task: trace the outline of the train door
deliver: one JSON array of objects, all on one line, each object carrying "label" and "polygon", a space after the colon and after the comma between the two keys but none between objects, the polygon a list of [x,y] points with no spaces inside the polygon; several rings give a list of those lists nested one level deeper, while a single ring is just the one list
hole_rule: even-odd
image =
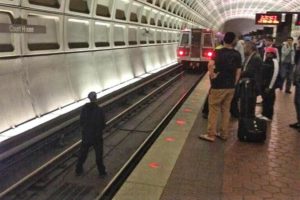
[{"label": "train door", "polygon": [[199,58],[201,55],[201,37],[202,33],[201,29],[192,29],[191,32],[191,57],[194,58]]}]

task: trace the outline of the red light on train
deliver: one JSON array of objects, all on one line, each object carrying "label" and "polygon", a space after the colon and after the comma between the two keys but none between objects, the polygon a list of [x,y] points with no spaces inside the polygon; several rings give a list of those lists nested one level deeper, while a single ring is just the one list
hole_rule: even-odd
[{"label": "red light on train", "polygon": [[190,52],[189,48],[179,48],[177,51],[177,53],[179,57],[188,56],[189,54],[189,50]]},{"label": "red light on train", "polygon": [[214,56],[214,50],[212,49],[203,49],[202,52],[203,57],[210,59]]}]

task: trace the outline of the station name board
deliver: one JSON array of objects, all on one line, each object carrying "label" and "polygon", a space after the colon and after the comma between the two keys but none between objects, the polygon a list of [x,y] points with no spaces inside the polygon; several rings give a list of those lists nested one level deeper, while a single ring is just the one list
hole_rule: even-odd
[{"label": "station name board", "polygon": [[260,14],[256,14],[256,24],[261,25],[278,25],[281,21],[281,14],[262,14],[258,13]]},{"label": "station name board", "polygon": [[34,25],[30,25],[12,24],[0,23],[0,33],[46,33],[46,27],[44,26]]},{"label": "station name board", "polygon": [[298,14],[297,19],[295,24],[296,26],[300,26],[300,14]]}]

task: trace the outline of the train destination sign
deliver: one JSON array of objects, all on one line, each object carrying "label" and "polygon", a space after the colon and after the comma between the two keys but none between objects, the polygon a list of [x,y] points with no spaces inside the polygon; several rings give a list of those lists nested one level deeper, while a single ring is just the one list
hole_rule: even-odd
[{"label": "train destination sign", "polygon": [[281,21],[281,14],[263,14],[260,13],[256,14],[256,24],[261,25],[278,25]]},{"label": "train destination sign", "polygon": [[35,25],[28,25],[16,24],[12,24],[0,23],[0,33],[46,33],[46,28],[45,26]]}]

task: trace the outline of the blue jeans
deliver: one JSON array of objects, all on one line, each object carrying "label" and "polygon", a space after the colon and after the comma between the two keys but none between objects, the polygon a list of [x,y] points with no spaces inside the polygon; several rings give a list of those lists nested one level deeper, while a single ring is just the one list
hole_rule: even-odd
[{"label": "blue jeans", "polygon": [[300,123],[300,81],[296,81],[298,82],[295,82],[295,96],[294,101],[296,110],[298,123]]},{"label": "blue jeans", "polygon": [[281,85],[282,83],[281,87],[282,89],[285,79],[286,81],[285,91],[290,91],[292,84],[293,75],[293,71],[294,65],[293,65],[289,63],[282,63],[280,74],[282,80]]}]

